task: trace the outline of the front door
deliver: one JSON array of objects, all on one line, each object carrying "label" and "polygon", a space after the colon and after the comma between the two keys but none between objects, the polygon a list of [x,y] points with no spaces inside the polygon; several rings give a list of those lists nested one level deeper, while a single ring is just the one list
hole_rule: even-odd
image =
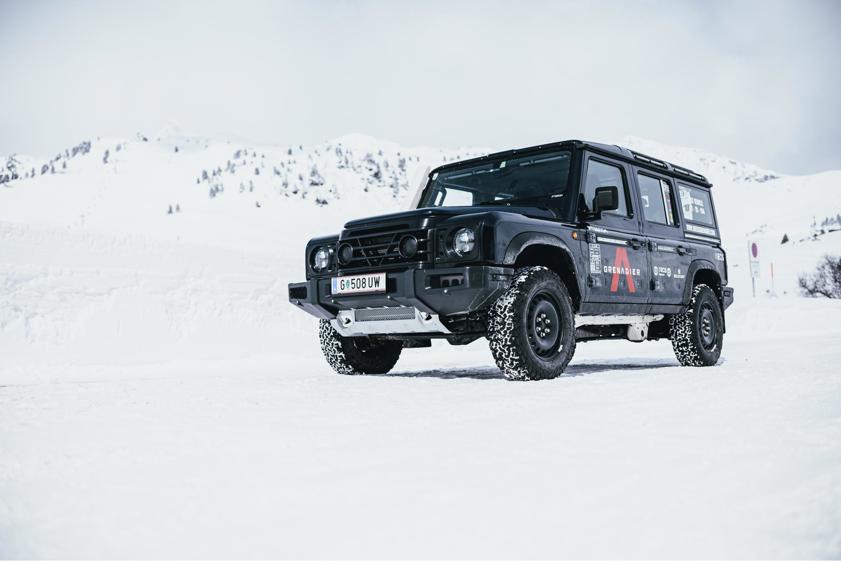
[{"label": "front door", "polygon": [[591,207],[596,188],[604,186],[616,186],[619,191],[619,206],[616,210],[603,212],[601,219],[589,221],[587,240],[589,261],[587,301],[591,303],[610,303],[613,310],[621,310],[613,306],[620,304],[638,305],[641,312],[649,297],[649,269],[648,246],[641,234],[639,218],[635,214],[628,177],[628,168],[623,164],[612,162],[592,155],[585,159],[584,181],[582,192],[586,204]]}]

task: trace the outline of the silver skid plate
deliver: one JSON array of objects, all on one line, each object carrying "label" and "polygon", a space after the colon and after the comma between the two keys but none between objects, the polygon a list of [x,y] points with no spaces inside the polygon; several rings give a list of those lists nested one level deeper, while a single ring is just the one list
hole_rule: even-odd
[{"label": "silver skid plate", "polygon": [[450,333],[449,329],[444,326],[437,315],[422,312],[413,307],[394,307],[370,308],[345,310],[339,311],[336,318],[330,321],[334,328],[341,336],[352,336],[385,334],[392,335],[422,333]]}]

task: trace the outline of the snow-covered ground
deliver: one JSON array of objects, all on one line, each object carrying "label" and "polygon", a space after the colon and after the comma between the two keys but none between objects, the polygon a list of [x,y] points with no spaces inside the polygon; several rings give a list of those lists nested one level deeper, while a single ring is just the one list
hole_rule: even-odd
[{"label": "snow-covered ground", "polygon": [[[841,303],[799,297],[795,279],[825,253],[841,254],[841,235],[829,219],[841,211],[841,171],[800,178],[784,176],[706,153],[627,139],[631,147],[698,169],[713,180],[736,293],[721,365],[707,369],[679,368],[668,343],[582,343],[565,377],[541,383],[507,383],[495,369],[484,340],[465,346],[407,350],[389,376],[343,377],[331,373],[317,350],[314,320],[286,303],[286,283],[303,277],[303,245],[309,237],[334,231],[347,219],[405,207],[418,172],[428,165],[478,152],[403,148],[356,135],[314,147],[246,147],[170,134],[160,138],[95,140],[86,154],[45,159],[58,169],[40,174],[44,160],[16,156],[19,166],[38,170],[0,187],[0,557],[840,557],[841,546]],[[764,259],[758,298],[752,300],[745,251],[748,240],[759,241]],[[772,294],[770,261],[776,273]]]}]

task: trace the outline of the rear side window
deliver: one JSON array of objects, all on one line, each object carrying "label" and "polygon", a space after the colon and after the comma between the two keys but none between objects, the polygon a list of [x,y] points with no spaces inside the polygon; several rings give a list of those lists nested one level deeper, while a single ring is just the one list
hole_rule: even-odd
[{"label": "rear side window", "polygon": [[678,187],[680,203],[682,208],[684,218],[688,221],[702,224],[714,227],[715,223],[711,202],[710,195],[707,191],[700,188],[679,184]]},{"label": "rear side window", "polygon": [[591,159],[588,164],[586,178],[584,194],[586,203],[588,208],[592,208],[592,204],[597,187],[612,186],[617,187],[619,194],[619,204],[617,209],[612,211],[605,211],[605,214],[614,214],[624,217],[628,217],[628,210],[626,200],[626,188],[623,174],[621,168],[618,166],[607,164],[597,161]]},{"label": "rear side window", "polygon": [[643,212],[646,221],[671,226],[675,226],[674,209],[671,185],[667,181],[640,173],[637,175],[640,194],[642,200]]}]

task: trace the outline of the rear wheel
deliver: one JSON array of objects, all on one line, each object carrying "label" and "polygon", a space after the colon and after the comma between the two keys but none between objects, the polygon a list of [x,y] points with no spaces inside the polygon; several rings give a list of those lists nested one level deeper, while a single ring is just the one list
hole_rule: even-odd
[{"label": "rear wheel", "polygon": [[339,374],[383,374],[389,372],[395,365],[401,353],[403,345],[401,341],[394,341],[364,337],[344,337],[338,334],[328,320],[319,320],[319,337],[322,350],[327,362]]},{"label": "rear wheel", "polygon": [[716,364],[720,356],[723,343],[723,331],[724,325],[722,309],[714,291],[707,284],[700,284],[694,287],[688,310],[681,314],[676,314],[670,317],[670,337],[675,354],[681,364],[685,366],[710,366]]},{"label": "rear wheel", "polygon": [[571,300],[565,286],[558,276],[546,267],[528,267],[517,270],[507,292],[498,299],[489,311],[488,334],[491,351],[498,366],[509,380],[533,380],[555,378],[561,374],[571,359],[575,350],[574,318]]}]

